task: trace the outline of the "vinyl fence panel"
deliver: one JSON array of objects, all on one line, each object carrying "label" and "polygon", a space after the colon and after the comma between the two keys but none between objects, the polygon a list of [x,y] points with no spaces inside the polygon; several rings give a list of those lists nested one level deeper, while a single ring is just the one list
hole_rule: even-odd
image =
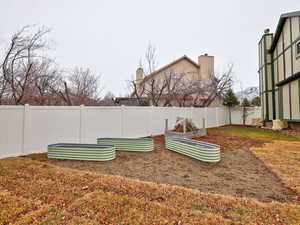
[{"label": "vinyl fence panel", "polygon": [[24,121],[23,115],[24,117],[24,107],[20,106],[13,106],[15,107],[7,106],[2,106],[0,109],[0,157],[4,157],[15,156],[22,154],[23,154],[23,142],[24,138],[23,133],[24,125],[23,121]]},{"label": "vinyl fence panel", "polygon": [[120,107],[82,107],[82,127],[83,131],[82,136],[82,143],[95,143],[97,138],[104,137],[122,137],[122,128],[123,124],[122,119],[123,121],[122,110],[124,110]]},{"label": "vinyl fence panel", "polygon": [[[23,155],[33,153],[46,152],[48,144],[67,142],[70,143],[96,143],[96,139],[100,137],[142,137],[163,134],[165,130],[165,120],[168,119],[168,124],[169,130],[173,128],[178,117],[191,119],[197,127],[202,128],[204,118],[206,127],[216,127],[228,124],[229,119],[228,109],[224,107],[209,108],[175,107],[128,107],[122,106],[100,107],[78,106],[26,106],[0,106],[0,158],[6,157]],[[242,124],[242,113],[241,109],[234,109],[232,112],[232,121],[236,124]],[[251,119],[257,117],[261,117],[260,108],[250,108],[247,120],[247,124],[251,123]]]}]

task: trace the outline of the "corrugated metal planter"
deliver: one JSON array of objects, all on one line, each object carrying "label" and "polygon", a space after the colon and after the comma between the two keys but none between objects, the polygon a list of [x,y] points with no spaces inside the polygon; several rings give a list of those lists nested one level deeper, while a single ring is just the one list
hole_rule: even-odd
[{"label": "corrugated metal planter", "polygon": [[221,161],[220,160],[220,146],[218,145],[189,139],[185,138],[177,137],[172,136],[174,137],[166,137],[166,148],[173,151],[186,155],[201,161],[208,162],[212,163]]},{"label": "corrugated metal planter", "polygon": [[146,152],[153,151],[154,149],[154,143],[153,139],[149,138],[98,138],[97,141],[98,144],[107,144],[114,145],[118,151],[129,151]]},{"label": "corrugated metal planter", "polygon": [[76,144],[64,143],[60,143],[58,144],[54,144],[48,145],[48,158],[64,159],[79,160],[100,161],[108,161],[114,159],[115,159],[116,155],[115,150],[115,146],[111,145],[86,144]]}]

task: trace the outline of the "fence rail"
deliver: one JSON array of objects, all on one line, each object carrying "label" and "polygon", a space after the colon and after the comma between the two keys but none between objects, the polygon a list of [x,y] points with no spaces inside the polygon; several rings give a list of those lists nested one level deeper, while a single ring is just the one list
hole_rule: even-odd
[{"label": "fence rail", "polygon": [[[24,106],[0,106],[0,158],[30,154],[32,153],[47,152],[47,144],[60,143],[96,143],[96,139],[100,137],[140,137],[160,134],[164,133],[165,123],[165,119],[169,120],[169,128],[174,127],[177,117],[183,117],[191,119],[198,127],[202,127],[202,120],[205,119],[206,127],[216,127],[228,124],[228,109],[223,107],[211,108],[195,108],[191,107],[187,108],[171,107],[128,107],[122,106],[118,107],[114,106],[110,107],[72,106],[34,106],[26,105]],[[232,112],[232,119],[233,123],[241,123],[242,119],[240,110]],[[260,117],[260,108],[255,108],[255,117]]]}]

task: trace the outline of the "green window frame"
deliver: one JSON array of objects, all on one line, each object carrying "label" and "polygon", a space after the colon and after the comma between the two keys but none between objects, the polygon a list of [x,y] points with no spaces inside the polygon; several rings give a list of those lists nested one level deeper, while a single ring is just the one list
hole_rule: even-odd
[{"label": "green window frame", "polygon": [[296,50],[295,48],[296,54],[295,52],[296,59],[299,59],[300,57],[300,39],[297,43],[296,41]]}]

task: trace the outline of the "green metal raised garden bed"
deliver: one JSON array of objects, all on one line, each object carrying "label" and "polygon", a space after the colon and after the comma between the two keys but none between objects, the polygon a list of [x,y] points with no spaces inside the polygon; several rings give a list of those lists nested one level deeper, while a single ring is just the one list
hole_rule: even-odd
[{"label": "green metal raised garden bed", "polygon": [[98,144],[107,144],[114,145],[117,151],[127,151],[146,152],[153,151],[154,149],[154,143],[153,139],[149,138],[98,138],[97,141]]},{"label": "green metal raised garden bed", "polygon": [[172,136],[174,137],[166,137],[166,148],[173,151],[183,154],[201,161],[208,162],[212,163],[221,161],[220,160],[220,146],[218,145],[189,139],[185,138],[177,137]]},{"label": "green metal raised garden bed", "polygon": [[58,144],[54,144],[48,145],[48,158],[62,159],[79,160],[100,161],[108,161],[114,159],[115,159],[116,155],[115,150],[115,146],[111,145],[86,144],[74,144],[64,143],[60,143]]}]

